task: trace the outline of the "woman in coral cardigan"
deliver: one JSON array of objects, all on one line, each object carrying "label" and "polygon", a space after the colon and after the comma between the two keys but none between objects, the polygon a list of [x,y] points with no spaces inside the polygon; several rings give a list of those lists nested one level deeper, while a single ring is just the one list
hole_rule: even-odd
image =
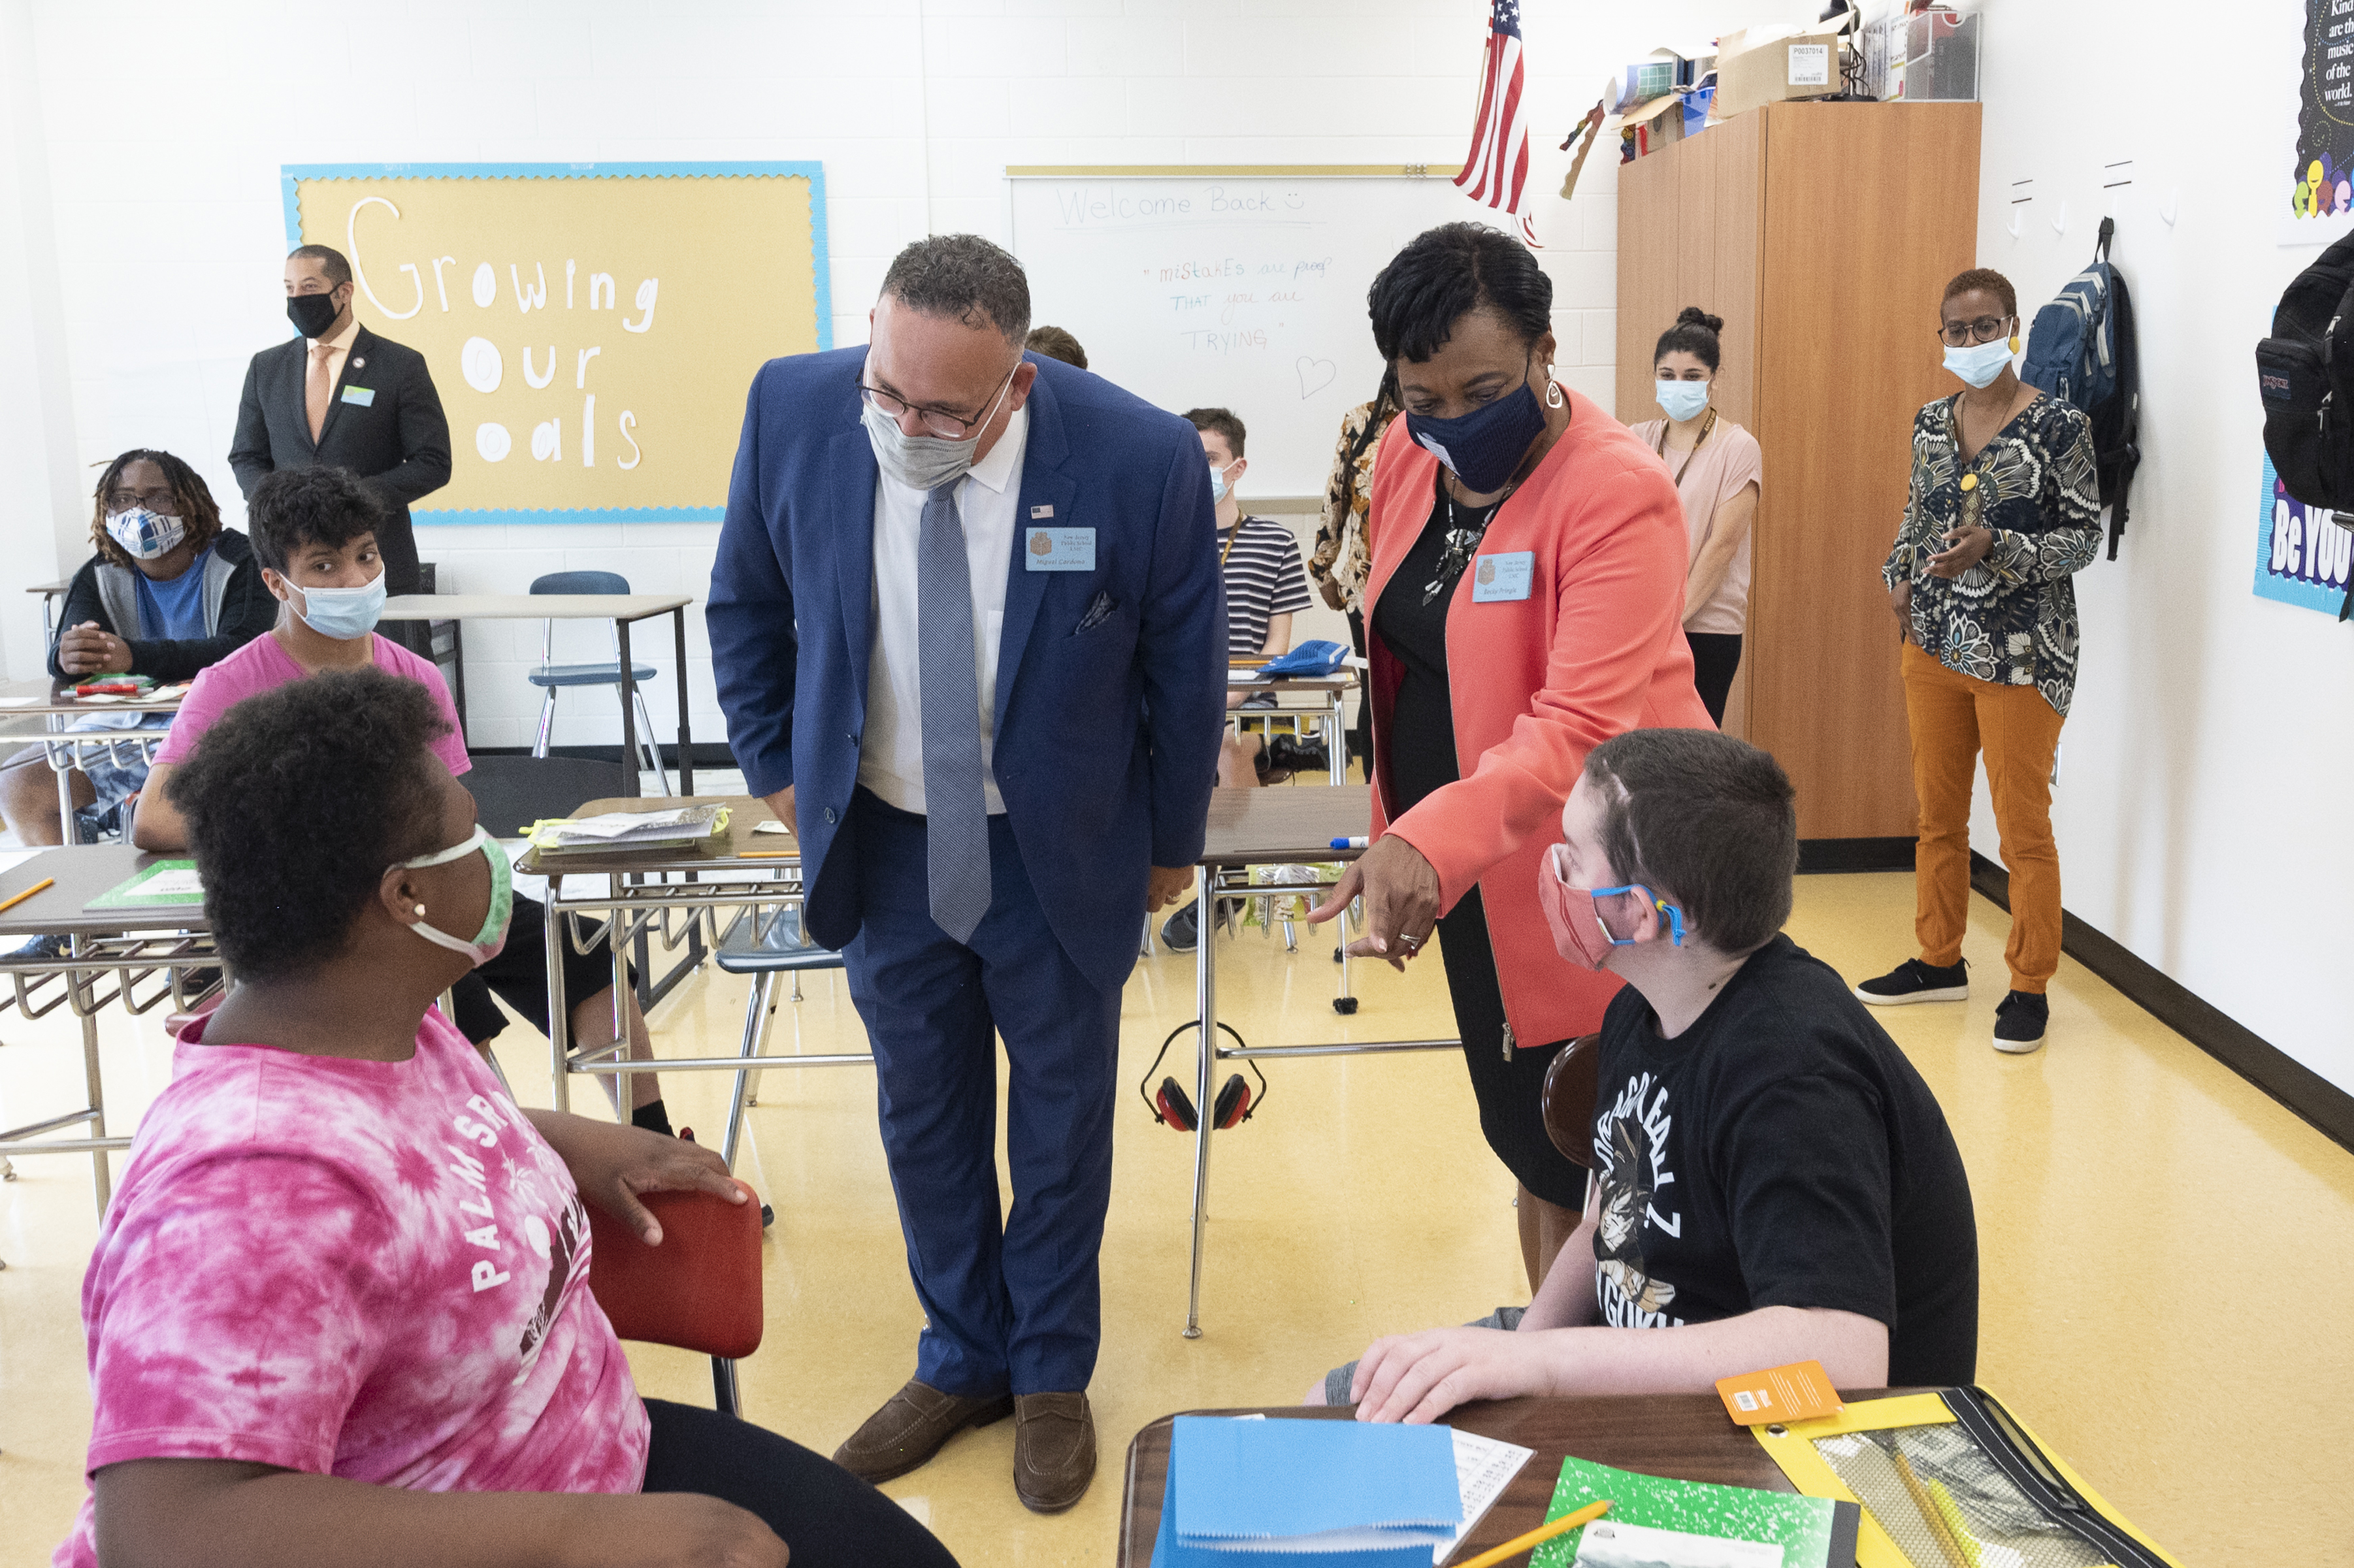
[{"label": "woman in coral cardigan", "polygon": [[1533,1288],[1580,1218],[1585,1173],[1553,1149],[1542,1125],[1542,1075],[1561,1042],[1597,1028],[1617,981],[1560,958],[1537,904],[1536,866],[1560,835],[1560,810],[1594,746],[1635,727],[1709,726],[1681,626],[1687,561],[1684,519],[1672,478],[1654,454],[1597,405],[1552,381],[1551,282],[1520,242],[1485,226],[1456,222],[1423,233],[1387,264],[1368,296],[1375,344],[1399,380],[1405,437],[1382,442],[1366,525],[1373,562],[1364,591],[1373,721],[1373,843],[1313,917],[1329,919],[1362,893],[1367,926],[1351,950],[1405,967],[1436,929],[1485,1137],[1517,1178],[1523,1259]]}]

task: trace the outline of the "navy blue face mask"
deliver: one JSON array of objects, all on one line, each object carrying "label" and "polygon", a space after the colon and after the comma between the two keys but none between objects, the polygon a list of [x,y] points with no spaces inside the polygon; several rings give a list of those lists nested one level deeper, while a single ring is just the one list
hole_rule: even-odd
[{"label": "navy blue face mask", "polygon": [[1440,418],[1406,412],[1405,420],[1410,436],[1436,455],[1473,495],[1501,491],[1546,423],[1543,409],[1526,380],[1518,389],[1459,418]]}]

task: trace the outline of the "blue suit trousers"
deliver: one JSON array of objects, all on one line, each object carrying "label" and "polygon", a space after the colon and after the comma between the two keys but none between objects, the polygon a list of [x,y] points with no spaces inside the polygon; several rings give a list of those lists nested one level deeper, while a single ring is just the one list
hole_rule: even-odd
[{"label": "blue suit trousers", "polygon": [[[876,1056],[881,1130],[916,1289],[928,1319],[918,1343],[917,1376],[935,1388],[968,1398],[1086,1389],[1101,1339],[1098,1256],[1109,1197],[1120,994],[1088,981],[1051,931],[1004,815],[989,819],[993,903],[968,944],[951,940],[928,914],[926,818],[896,810],[862,789],[854,797],[856,892],[863,924],[843,950],[848,983]],[[995,1160],[996,1036],[1002,1035],[1010,1069],[1006,1139],[1013,1192],[1011,1213],[1002,1211]]]}]

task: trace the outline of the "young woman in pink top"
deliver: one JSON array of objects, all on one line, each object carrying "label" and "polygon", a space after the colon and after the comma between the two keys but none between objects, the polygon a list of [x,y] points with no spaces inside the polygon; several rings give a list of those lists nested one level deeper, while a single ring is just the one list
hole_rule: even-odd
[{"label": "young woman in pink top", "polygon": [[324,673],[251,697],[223,715],[172,778],[221,955],[239,982],[214,1013],[179,1037],[171,1082],[142,1121],[86,1278],[82,1302],[95,1414],[87,1465],[92,1489],[55,1568],[301,1568],[563,1564],[587,1568],[778,1568],[830,1563],[952,1563],[946,1551],[892,1501],[812,1452],[718,1412],[639,1399],[614,1331],[588,1289],[590,1234],[584,1201],[622,1218],[658,1245],[661,1229],[636,1194],[695,1189],[743,1201],[715,1152],[644,1129],[518,1107],[432,1001],[504,942],[512,891],[503,851],[475,823],[472,800],[432,750],[447,724],[423,684],[369,669]]}]

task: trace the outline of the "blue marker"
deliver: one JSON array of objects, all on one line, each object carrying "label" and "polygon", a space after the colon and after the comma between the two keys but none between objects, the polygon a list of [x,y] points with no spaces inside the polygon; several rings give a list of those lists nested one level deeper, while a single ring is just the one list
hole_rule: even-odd
[{"label": "blue marker", "polygon": [[1368,837],[1335,837],[1330,841],[1330,847],[1336,850],[1366,850],[1371,842]]}]

